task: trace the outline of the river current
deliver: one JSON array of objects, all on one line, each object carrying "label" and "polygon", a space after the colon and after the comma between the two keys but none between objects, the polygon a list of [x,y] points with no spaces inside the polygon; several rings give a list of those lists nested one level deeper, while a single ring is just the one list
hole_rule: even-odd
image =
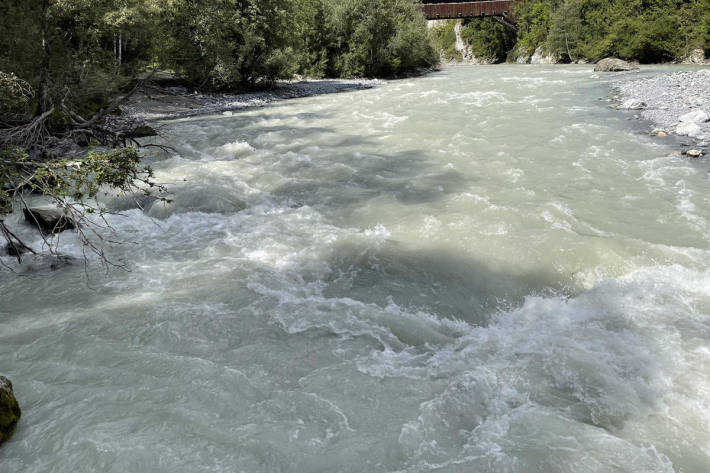
[{"label": "river current", "polygon": [[[246,112],[161,123],[166,139],[180,154],[151,158],[159,181],[169,186],[175,202],[139,210],[129,199],[107,199],[112,208],[126,212],[109,218],[120,244],[107,247],[110,258],[127,261],[131,271],[73,268],[18,276],[0,271],[0,373],[12,378],[24,415],[14,438],[0,449],[1,473],[383,472],[510,473],[710,472],[710,184],[707,163],[673,155],[674,143],[641,133],[628,114],[607,107],[608,83],[585,66],[454,67],[420,78],[387,82],[369,90],[286,101]],[[61,236],[62,251],[80,257],[80,247],[69,232]],[[21,233],[40,246],[31,229]]]}]

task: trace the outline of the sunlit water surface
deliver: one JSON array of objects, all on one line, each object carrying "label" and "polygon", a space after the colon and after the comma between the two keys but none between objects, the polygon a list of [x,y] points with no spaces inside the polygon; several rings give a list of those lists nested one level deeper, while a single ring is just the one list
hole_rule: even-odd
[{"label": "sunlit water surface", "polygon": [[[710,465],[710,187],[706,163],[672,155],[673,142],[650,137],[605,102],[608,84],[584,67],[501,67],[455,67],[423,78],[388,82],[372,90],[289,101],[228,117],[210,117],[163,124],[166,140],[180,155],[153,159],[158,179],[170,187],[175,203],[140,210],[124,198],[109,203],[126,214],[109,218],[123,244],[109,248],[110,258],[128,260],[131,271],[90,269],[88,282],[83,266],[20,277],[0,272],[0,372],[13,380],[25,414],[14,438],[0,449],[1,473],[384,472],[542,472],[708,472]],[[64,233],[62,250],[79,257],[80,246]],[[21,233],[40,245],[29,228]]]}]

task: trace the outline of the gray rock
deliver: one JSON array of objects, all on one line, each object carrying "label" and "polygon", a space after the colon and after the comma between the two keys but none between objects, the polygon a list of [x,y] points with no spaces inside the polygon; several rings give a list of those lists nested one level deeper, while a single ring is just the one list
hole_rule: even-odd
[{"label": "gray rock", "polygon": [[14,244],[7,243],[9,244],[4,245],[0,251],[0,254],[3,255],[13,256],[14,257],[22,255],[28,252],[27,248],[19,244]]},{"label": "gray rock", "polygon": [[50,234],[59,233],[65,230],[76,228],[76,222],[68,214],[65,210],[53,207],[38,207],[36,208],[27,208],[23,209],[24,216],[26,221],[37,227],[43,234]]},{"label": "gray rock", "polygon": [[19,421],[21,416],[21,410],[13,391],[12,383],[6,378],[0,375],[0,445],[12,436]]},{"label": "gray rock", "polygon": [[533,55],[530,59],[530,64],[556,64],[559,62],[558,58],[553,55],[547,55],[543,54],[543,46],[538,46],[535,51]]},{"label": "gray rock", "polygon": [[683,136],[688,136],[696,138],[702,134],[702,128],[696,123],[680,123],[676,129],[676,134]]},{"label": "gray rock", "polygon": [[157,136],[157,131],[149,125],[141,125],[134,128],[127,133],[127,136],[134,138],[138,138],[147,137]]},{"label": "gray rock", "polygon": [[710,117],[705,111],[701,110],[694,110],[679,117],[679,121],[685,123],[693,123],[697,124],[706,122],[710,121]]},{"label": "gray rock", "polygon": [[643,109],[647,107],[646,103],[640,100],[636,99],[629,99],[622,103],[619,107],[620,109],[629,110],[639,110]]},{"label": "gray rock", "polygon": [[54,254],[38,254],[24,258],[22,263],[19,267],[19,271],[23,273],[36,273],[50,271],[56,271],[64,268],[73,265],[76,260],[70,256]]},{"label": "gray rock", "polygon": [[516,58],[515,62],[518,64],[529,64],[531,61],[531,57],[523,46],[520,46],[517,50],[515,54]]},{"label": "gray rock", "polygon": [[710,64],[710,60],[705,58],[705,52],[702,48],[698,48],[691,51],[686,57],[682,59],[681,64],[701,65],[705,65]]},{"label": "gray rock", "polygon": [[615,72],[630,71],[639,69],[638,65],[616,58],[606,58],[599,61],[596,65],[594,69],[595,72]]}]

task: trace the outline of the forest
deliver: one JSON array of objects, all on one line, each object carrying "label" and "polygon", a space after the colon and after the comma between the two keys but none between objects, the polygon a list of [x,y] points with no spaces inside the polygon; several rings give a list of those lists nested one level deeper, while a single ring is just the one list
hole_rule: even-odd
[{"label": "forest", "polygon": [[[549,54],[559,58],[560,62],[595,61],[610,56],[647,63],[671,62],[683,59],[694,50],[703,49],[710,56],[710,0],[523,0],[516,4],[513,14],[518,31],[513,31],[491,19],[477,19],[466,22],[461,37],[469,44],[475,56],[497,62],[512,60],[519,54],[531,55],[540,45]],[[452,25],[442,25],[433,35],[438,47],[449,59],[457,59],[457,53],[453,47],[455,39]]]}]

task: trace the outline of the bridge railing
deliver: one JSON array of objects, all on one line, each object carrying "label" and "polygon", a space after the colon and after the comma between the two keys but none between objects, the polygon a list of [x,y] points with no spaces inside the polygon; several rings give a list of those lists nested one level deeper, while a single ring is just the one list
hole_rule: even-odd
[{"label": "bridge railing", "polygon": [[512,6],[515,0],[492,0],[463,2],[455,3],[450,1],[444,2],[441,0],[428,0],[423,3],[424,12],[427,19],[447,19],[476,17],[497,16],[504,16],[511,12]]}]

